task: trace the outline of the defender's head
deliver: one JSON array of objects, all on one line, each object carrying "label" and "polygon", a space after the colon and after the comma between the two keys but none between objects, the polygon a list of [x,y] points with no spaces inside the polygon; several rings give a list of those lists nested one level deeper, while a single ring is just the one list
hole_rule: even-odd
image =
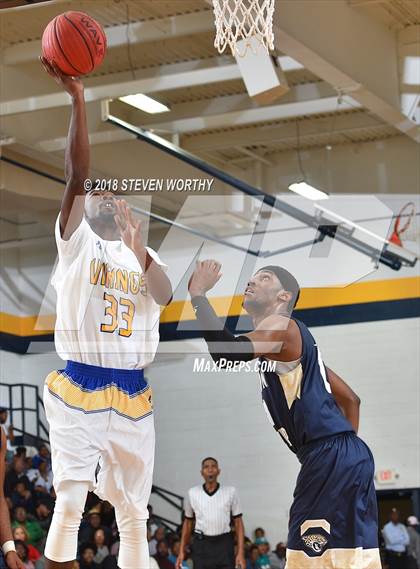
[{"label": "defender's head", "polygon": [[220,471],[218,463],[216,459],[212,457],[208,457],[203,460],[201,466],[201,473],[206,483],[216,482],[219,475]]},{"label": "defender's head", "polygon": [[251,314],[265,311],[272,308],[273,312],[279,309],[289,313],[292,312],[299,298],[300,290],[298,282],[292,274],[284,268],[272,265],[264,267],[258,270],[249,281],[245,291],[243,305],[246,311]]},{"label": "defender's head", "polygon": [[110,222],[114,223],[114,217],[117,212],[115,201],[117,199],[114,192],[108,191],[100,191],[92,190],[86,193],[85,204],[85,210],[86,218],[90,221],[96,222],[100,221],[105,223]]}]

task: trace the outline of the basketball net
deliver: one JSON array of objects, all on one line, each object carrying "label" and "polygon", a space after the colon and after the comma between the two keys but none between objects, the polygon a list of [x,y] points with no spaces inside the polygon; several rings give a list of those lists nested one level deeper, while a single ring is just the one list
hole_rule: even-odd
[{"label": "basketball net", "polygon": [[404,248],[404,242],[419,242],[420,234],[416,217],[416,210],[414,202],[407,202],[402,208],[396,218],[394,224],[394,228],[389,241],[391,243]]},{"label": "basketball net", "polygon": [[[255,53],[258,47],[262,47],[265,51],[274,50],[273,18],[275,5],[275,0],[213,0],[216,31],[215,46],[221,54],[229,46],[233,55],[245,56],[249,48]],[[246,41],[240,43],[240,47],[238,43],[241,39]]]}]

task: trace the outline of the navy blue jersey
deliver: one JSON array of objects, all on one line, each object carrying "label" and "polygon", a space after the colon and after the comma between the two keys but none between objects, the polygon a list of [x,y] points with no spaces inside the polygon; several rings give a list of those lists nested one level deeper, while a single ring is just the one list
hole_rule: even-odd
[{"label": "navy blue jersey", "polygon": [[319,349],[313,337],[305,325],[298,320],[294,319],[300,330],[302,341],[302,355],[300,363],[297,368],[287,374],[279,374],[275,372],[260,372],[263,404],[275,429],[283,438],[293,452],[297,453],[302,446],[312,441],[341,433],[354,431],[352,426],[342,413],[333,397]]}]

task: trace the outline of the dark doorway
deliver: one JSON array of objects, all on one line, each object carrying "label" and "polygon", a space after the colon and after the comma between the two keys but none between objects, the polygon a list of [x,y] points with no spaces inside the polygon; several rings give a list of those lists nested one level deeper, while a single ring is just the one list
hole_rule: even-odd
[{"label": "dark doorway", "polygon": [[420,516],[420,488],[415,489],[393,490],[378,490],[377,492],[379,515],[379,528],[381,529],[389,520],[389,515],[393,507],[396,508],[400,511],[400,522],[405,523],[408,516],[413,515]]}]

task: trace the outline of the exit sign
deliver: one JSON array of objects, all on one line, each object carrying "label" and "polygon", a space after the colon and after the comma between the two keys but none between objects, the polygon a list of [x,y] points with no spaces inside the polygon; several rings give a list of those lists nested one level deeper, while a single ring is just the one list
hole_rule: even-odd
[{"label": "exit sign", "polygon": [[375,476],[377,483],[382,484],[391,484],[396,483],[396,482],[399,477],[398,473],[393,469],[386,469],[377,471]]}]

